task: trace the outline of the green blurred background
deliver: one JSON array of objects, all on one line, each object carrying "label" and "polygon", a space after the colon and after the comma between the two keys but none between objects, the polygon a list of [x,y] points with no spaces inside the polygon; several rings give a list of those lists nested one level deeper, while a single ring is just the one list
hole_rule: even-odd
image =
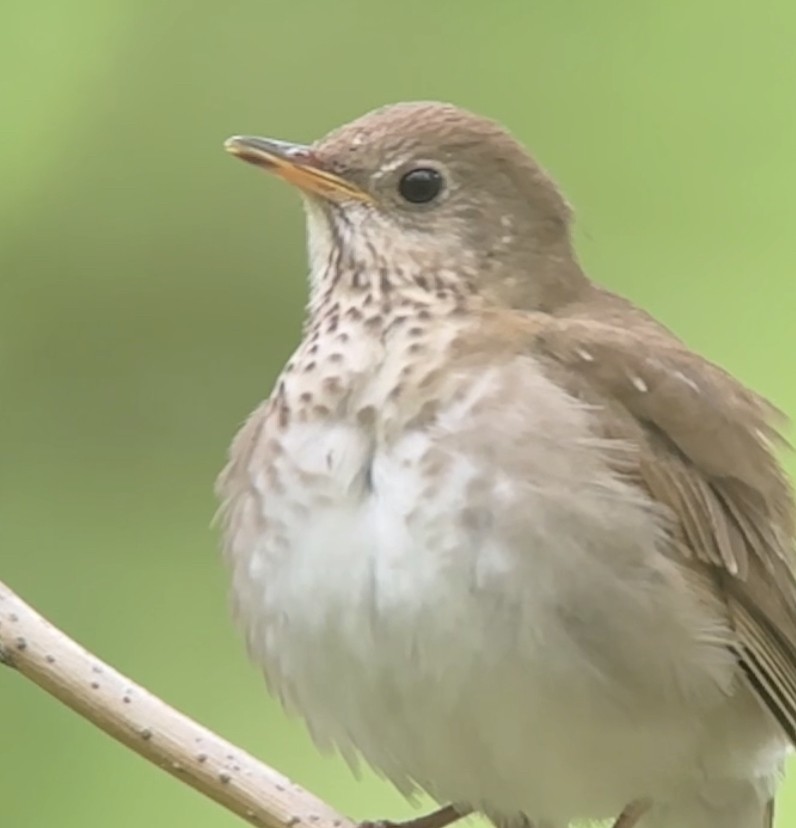
[{"label": "green blurred background", "polygon": [[[242,0],[236,3],[110,0],[4,0],[0,38],[0,392],[0,576],[76,638],[177,706],[254,752],[354,817],[405,816],[412,811],[387,785],[367,775],[357,782],[339,760],[320,757],[297,723],[287,721],[267,696],[227,618],[224,576],[209,523],[215,507],[210,489],[233,431],[268,388],[297,339],[305,292],[302,219],[298,199],[286,188],[223,154],[223,138],[243,131],[306,141],[378,104],[417,97],[450,100],[505,121],[558,177],[577,210],[580,255],[594,277],[640,301],[705,352],[796,414],[793,356],[796,349],[796,162],[796,7],[791,0],[677,0],[667,3],[608,0],[334,2]],[[233,817],[132,755],[9,671],[0,674],[0,823],[11,828],[174,825],[210,828],[239,825]],[[780,809],[779,826],[796,823],[796,768]]]}]

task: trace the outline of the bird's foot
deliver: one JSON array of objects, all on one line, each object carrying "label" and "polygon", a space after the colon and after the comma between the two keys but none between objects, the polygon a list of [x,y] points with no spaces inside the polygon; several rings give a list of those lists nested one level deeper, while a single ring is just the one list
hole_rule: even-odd
[{"label": "bird's foot", "polygon": [[647,799],[638,799],[628,804],[617,818],[612,827],[613,828],[634,828],[637,824],[640,818],[648,811],[651,806],[651,801]]},{"label": "bird's foot", "polygon": [[[453,805],[449,805],[419,817],[405,821],[397,822],[382,820],[360,822],[358,828],[444,828],[466,815],[469,811],[456,809]],[[620,828],[626,828],[626,826],[620,826]]]}]

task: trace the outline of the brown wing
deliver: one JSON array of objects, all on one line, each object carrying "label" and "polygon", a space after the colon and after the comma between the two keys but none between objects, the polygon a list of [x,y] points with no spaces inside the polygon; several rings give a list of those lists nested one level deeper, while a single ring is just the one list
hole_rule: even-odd
[{"label": "brown wing", "polygon": [[783,418],[768,402],[747,389],[721,369],[690,352],[668,332],[640,314],[629,327],[577,317],[541,319],[534,314],[532,335],[537,347],[559,366],[574,392],[614,410],[606,422],[632,423],[641,449],[637,471],[640,482],[677,517],[678,548],[699,568],[709,573],[726,605],[737,634],[736,658],[750,683],[796,745],[796,583],[792,560],[794,529],[794,495],[774,452],[781,439],[776,427]]}]

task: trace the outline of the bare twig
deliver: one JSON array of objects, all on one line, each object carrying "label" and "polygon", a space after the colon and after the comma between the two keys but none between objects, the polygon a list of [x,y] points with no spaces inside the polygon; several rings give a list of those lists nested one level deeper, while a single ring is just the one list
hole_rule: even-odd
[{"label": "bare twig", "polygon": [[353,825],[320,800],[242,750],[180,713],[91,654],[51,624],[0,582],[0,662],[14,669],[119,741],[252,824],[261,828],[349,828]]}]

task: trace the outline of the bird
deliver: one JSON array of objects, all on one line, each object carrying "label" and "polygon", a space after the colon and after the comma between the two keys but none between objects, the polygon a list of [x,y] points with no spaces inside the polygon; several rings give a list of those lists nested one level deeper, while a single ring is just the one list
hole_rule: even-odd
[{"label": "bird", "polygon": [[411,823],[428,828],[477,812],[499,828],[564,828],[580,821],[611,820],[619,828],[771,828],[784,762],[796,742],[796,579],[793,566],[794,496],[780,460],[786,419],[774,405],[689,347],[652,315],[588,278],[573,247],[573,210],[553,179],[506,127],[451,104],[422,101],[381,106],[308,145],[240,134],[226,141],[227,152],[297,187],[305,206],[310,294],[302,336],[269,395],[240,427],[218,480],[223,556],[230,573],[233,612],[251,658],[287,712],[301,716],[317,746],[373,768],[406,796],[428,795],[440,809]]}]

